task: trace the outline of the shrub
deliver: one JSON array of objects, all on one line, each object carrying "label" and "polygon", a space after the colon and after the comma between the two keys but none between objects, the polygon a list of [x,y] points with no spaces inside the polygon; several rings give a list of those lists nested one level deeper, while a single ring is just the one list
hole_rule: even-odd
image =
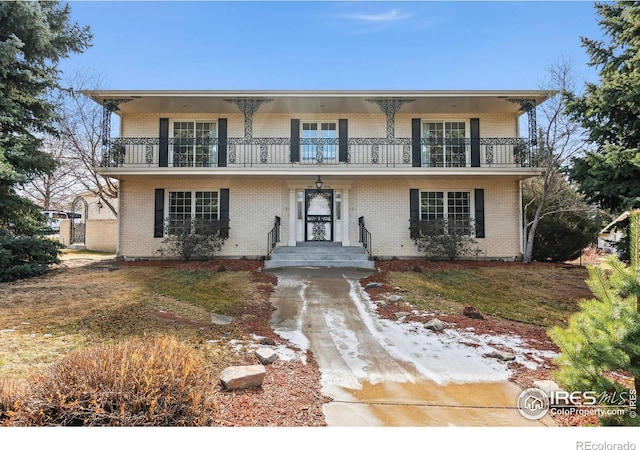
[{"label": "shrub", "polygon": [[541,220],[536,231],[535,242],[533,250],[533,259],[538,261],[559,262],[568,261],[578,258],[584,249],[596,239],[599,226],[592,218],[580,213],[566,212],[547,216]]},{"label": "shrub", "polygon": [[216,252],[220,250],[225,239],[227,239],[229,227],[227,221],[209,221],[193,218],[181,220],[165,220],[165,234],[167,237],[161,242],[168,246],[159,250],[162,256],[169,254],[179,256],[187,261],[193,258],[205,258],[210,257]]},{"label": "shrub", "polygon": [[41,237],[33,236],[11,236],[0,232],[0,282],[12,281],[18,279],[27,278],[44,274],[49,270],[49,265],[55,263],[59,262],[58,256],[61,245],[56,242]]},{"label": "shrub", "polygon": [[0,426],[7,421],[18,407],[19,401],[18,391],[15,384],[4,381],[0,381]]},{"label": "shrub", "polygon": [[52,425],[117,426],[192,426],[209,425],[207,405],[214,387],[201,359],[194,350],[172,338],[133,338],[119,343],[89,348],[69,355],[61,361],[32,378],[25,402],[12,420],[13,425],[39,426]]},{"label": "shrub", "polygon": [[473,255],[477,245],[477,241],[473,238],[474,222],[469,220],[461,221],[448,221],[444,219],[430,221],[424,220],[416,221],[412,221],[411,226],[411,236],[415,243],[419,251],[423,252],[427,259],[445,259],[454,260],[464,256],[469,256]]}]

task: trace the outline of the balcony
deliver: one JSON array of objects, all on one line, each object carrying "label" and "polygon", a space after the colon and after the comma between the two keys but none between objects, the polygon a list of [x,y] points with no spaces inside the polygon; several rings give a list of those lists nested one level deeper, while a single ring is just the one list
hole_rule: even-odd
[{"label": "balcony", "polygon": [[416,140],[409,138],[299,138],[228,138],[224,139],[160,138],[143,138],[130,137],[112,139],[105,142],[100,168],[221,168],[259,168],[326,167],[339,168],[343,167],[375,169],[392,168],[432,168],[436,169],[459,168],[505,168],[518,169],[539,167],[535,149],[526,138],[433,139],[427,138]]}]

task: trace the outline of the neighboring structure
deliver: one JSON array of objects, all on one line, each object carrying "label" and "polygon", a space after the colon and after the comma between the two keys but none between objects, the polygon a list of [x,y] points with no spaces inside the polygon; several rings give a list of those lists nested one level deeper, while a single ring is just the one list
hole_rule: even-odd
[{"label": "neighboring structure", "polygon": [[[418,221],[441,219],[468,224],[468,232],[476,237],[480,257],[514,259],[522,254],[521,180],[541,174],[532,158],[536,137],[535,106],[547,99],[549,93],[538,91],[101,91],[84,93],[104,107],[104,150],[100,173],[120,180],[118,255],[128,259],[158,257],[164,236],[175,233],[182,219],[192,218],[229,223],[229,232],[219,256],[234,257],[265,257],[273,246],[293,246],[306,241],[329,241],[346,246],[362,246],[362,240],[377,258],[419,256],[409,225]],[[110,138],[112,112],[120,116],[120,137]],[[519,119],[526,112],[530,138],[520,138]]]},{"label": "neighboring structure", "polygon": [[599,232],[598,237],[598,249],[601,249],[605,253],[619,253],[612,244],[619,242],[624,236],[624,227],[620,224],[628,219],[630,212],[626,211],[616,218]]},{"label": "neighboring structure", "polygon": [[[76,197],[72,204],[73,215],[77,218],[73,220],[61,220],[59,238],[60,243],[68,247],[80,247],[88,250],[113,253],[117,253],[117,216],[107,207],[103,203],[99,196],[92,193],[86,193]],[[109,199],[117,212],[118,206],[118,199]]]}]

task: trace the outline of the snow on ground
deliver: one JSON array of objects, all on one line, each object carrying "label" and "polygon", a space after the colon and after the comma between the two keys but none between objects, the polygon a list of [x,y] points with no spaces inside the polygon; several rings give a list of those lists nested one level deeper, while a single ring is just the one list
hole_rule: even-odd
[{"label": "snow on ground", "polygon": [[495,350],[497,346],[508,347],[516,356],[516,362],[533,369],[537,365],[524,356],[526,354],[535,359],[554,356],[553,352],[542,352],[528,347],[522,338],[512,335],[479,335],[470,330],[461,330],[446,328],[441,332],[436,332],[425,329],[423,324],[416,322],[394,321],[379,318],[375,311],[376,307],[370,300],[368,294],[362,289],[357,280],[347,280],[351,286],[350,295],[366,325],[375,338],[384,345],[393,356],[414,365],[421,374],[439,384],[454,382],[487,382],[507,380],[511,374],[505,362],[483,356]]},{"label": "snow on ground", "polygon": [[[381,318],[369,296],[356,278],[343,275],[349,287],[348,296],[358,312],[356,317],[351,317],[351,313],[328,306],[319,310],[328,333],[341,359],[323,368],[323,378],[330,378],[338,385],[358,385],[363,379],[373,384],[385,381],[402,382],[414,382],[414,376],[403,368],[402,364],[389,365],[378,358],[375,363],[370,353],[385,351],[391,358],[414,367],[419,374],[439,384],[478,382],[498,382],[508,380],[512,373],[506,362],[484,356],[496,350],[509,349],[516,357],[515,361],[532,370],[556,354],[532,349],[522,337],[510,334],[480,334],[472,328],[458,329],[449,324],[441,333],[425,329],[423,323],[410,321],[404,318],[395,321]],[[296,313],[284,318],[273,330],[287,340],[295,350],[282,346],[277,350],[281,359],[304,358],[311,344],[303,326],[311,307],[308,296],[313,296],[315,318],[318,319],[318,305],[322,303],[322,289],[318,290],[309,279],[296,276],[280,276],[278,282],[280,287],[289,289],[287,294],[295,298]],[[360,331],[349,328],[354,320],[360,321],[376,343],[374,348],[368,345],[372,338],[359,335]]]}]

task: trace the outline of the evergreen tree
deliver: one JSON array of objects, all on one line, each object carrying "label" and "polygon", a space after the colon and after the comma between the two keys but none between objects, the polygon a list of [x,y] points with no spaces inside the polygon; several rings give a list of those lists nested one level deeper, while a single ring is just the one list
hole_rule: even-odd
[{"label": "evergreen tree", "polygon": [[[56,245],[41,237],[44,228],[44,218],[35,205],[17,194],[17,189],[37,176],[52,173],[55,167],[55,160],[40,148],[42,137],[45,133],[56,134],[52,125],[56,116],[56,105],[50,100],[52,92],[59,87],[58,61],[72,53],[79,53],[89,46],[91,35],[88,28],[70,23],[70,7],[57,2],[3,1],[0,5],[0,279],[6,280],[45,272],[48,263],[56,261],[58,251]],[[23,271],[17,266],[25,266]]]},{"label": "evergreen tree", "polygon": [[[571,316],[567,329],[554,327],[549,334],[562,351],[558,359],[560,368],[555,375],[558,382],[566,389],[572,391],[592,391],[620,395],[628,397],[628,389],[606,375],[611,372],[624,371],[634,376],[634,389],[640,393],[640,211],[633,211],[630,218],[630,242],[631,256],[629,264],[625,265],[616,256],[609,259],[610,273],[600,266],[589,267],[590,276],[587,283],[596,298],[581,302],[580,311]],[[640,424],[635,412],[614,419],[613,424]],[[608,418],[604,423],[609,424],[613,422]]]},{"label": "evergreen tree", "polygon": [[588,139],[596,147],[583,157],[574,159],[570,174],[572,178],[580,184],[580,189],[589,200],[615,213],[628,209],[640,207],[640,93],[640,2],[620,2],[611,3],[598,3],[595,8],[600,17],[599,24],[609,39],[607,43],[582,37],[582,43],[591,59],[589,65],[599,68],[600,84],[587,83],[584,95],[577,96],[567,93],[567,110],[570,116],[579,121],[588,132]]}]

